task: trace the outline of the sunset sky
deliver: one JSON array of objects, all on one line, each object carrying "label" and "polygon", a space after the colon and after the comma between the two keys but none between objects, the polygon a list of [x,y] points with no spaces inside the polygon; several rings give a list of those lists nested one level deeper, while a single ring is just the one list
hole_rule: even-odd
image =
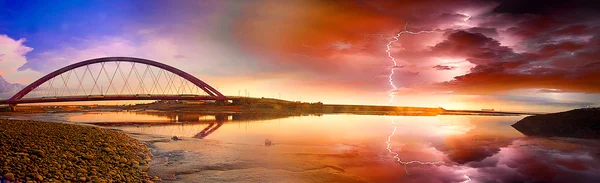
[{"label": "sunset sky", "polygon": [[[290,0],[256,1],[183,0],[179,1],[22,1],[0,0],[0,75],[8,82],[26,85],[47,74],[66,65],[98,57],[117,56],[139,57],[161,62],[184,70],[213,86],[226,95],[237,95],[239,91],[248,90],[253,97],[269,97],[313,102],[438,107],[453,109],[470,109],[493,108],[497,110],[549,112],[598,105],[600,100],[600,16],[596,6],[582,1],[391,1],[369,0],[325,1]],[[399,64],[395,67],[385,48],[405,26],[411,32],[428,31],[417,35],[403,34],[390,45],[390,52]],[[0,88],[2,98],[9,98],[12,91]],[[393,90],[389,78],[392,68],[396,68],[392,80],[397,89]],[[391,104],[389,98],[390,92],[395,96]]]}]

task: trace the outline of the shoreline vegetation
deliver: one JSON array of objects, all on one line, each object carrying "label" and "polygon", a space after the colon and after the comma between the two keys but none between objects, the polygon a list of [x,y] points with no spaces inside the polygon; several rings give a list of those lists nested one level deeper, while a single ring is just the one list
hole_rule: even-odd
[{"label": "shoreline vegetation", "polygon": [[0,120],[0,181],[21,182],[145,182],[161,181],[158,177],[150,177],[147,172],[151,158],[149,151],[144,144],[133,138],[118,131],[92,126],[47,122],[16,120]]},{"label": "shoreline vegetation", "polygon": [[[189,101],[157,101],[145,104],[127,105],[21,105],[14,108],[19,112],[28,112],[32,113],[49,112],[80,111],[96,111],[100,110],[109,111],[141,111],[146,110],[157,111],[211,113],[215,114],[222,113],[258,113],[274,115],[285,115],[289,116],[298,115],[348,114],[359,115],[379,115],[402,116],[426,116],[449,115],[484,115],[488,116],[509,115],[536,115],[538,113],[494,111],[493,109],[481,110],[450,110],[442,108],[420,107],[392,106],[354,105],[324,104],[319,102],[313,103],[262,98],[247,98],[234,100],[232,103],[224,104],[219,104],[207,102]],[[0,112],[8,110],[0,108]]]}]

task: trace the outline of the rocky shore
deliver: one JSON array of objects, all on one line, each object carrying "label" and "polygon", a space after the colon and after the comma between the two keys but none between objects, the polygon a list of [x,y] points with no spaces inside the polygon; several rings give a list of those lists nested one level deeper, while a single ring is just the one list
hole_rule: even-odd
[{"label": "rocky shore", "polygon": [[568,137],[577,138],[600,139],[600,108],[585,108],[581,109],[577,109],[563,112],[541,115],[529,116],[512,125],[516,129],[526,135],[531,136],[556,137]]},{"label": "rocky shore", "polygon": [[124,134],[111,130],[90,126],[73,125],[60,123],[11,120],[0,120],[0,181],[30,182],[145,182],[160,181],[157,177],[151,178],[147,173],[149,166],[148,162],[151,160],[148,149],[138,141]]}]

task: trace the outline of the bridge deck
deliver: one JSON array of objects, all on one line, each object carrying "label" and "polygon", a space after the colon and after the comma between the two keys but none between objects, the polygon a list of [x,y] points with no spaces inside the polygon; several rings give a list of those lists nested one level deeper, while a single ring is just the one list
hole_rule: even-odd
[{"label": "bridge deck", "polygon": [[6,100],[0,100],[0,104],[5,104],[14,103],[16,104],[33,103],[64,102],[89,101],[99,101],[122,100],[223,100],[223,98],[217,96],[201,95],[87,95],[85,96],[66,96],[52,97],[30,98],[25,98],[19,99],[14,102],[10,102]]}]

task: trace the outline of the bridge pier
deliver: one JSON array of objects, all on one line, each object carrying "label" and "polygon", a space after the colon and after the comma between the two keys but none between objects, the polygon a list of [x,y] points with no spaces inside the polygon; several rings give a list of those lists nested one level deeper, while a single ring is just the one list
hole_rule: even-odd
[{"label": "bridge pier", "polygon": [[8,109],[8,111],[13,112],[17,111],[16,110],[16,108],[17,104],[9,104]]},{"label": "bridge pier", "polygon": [[228,103],[227,100],[217,100],[214,102],[218,105],[226,105]]}]

